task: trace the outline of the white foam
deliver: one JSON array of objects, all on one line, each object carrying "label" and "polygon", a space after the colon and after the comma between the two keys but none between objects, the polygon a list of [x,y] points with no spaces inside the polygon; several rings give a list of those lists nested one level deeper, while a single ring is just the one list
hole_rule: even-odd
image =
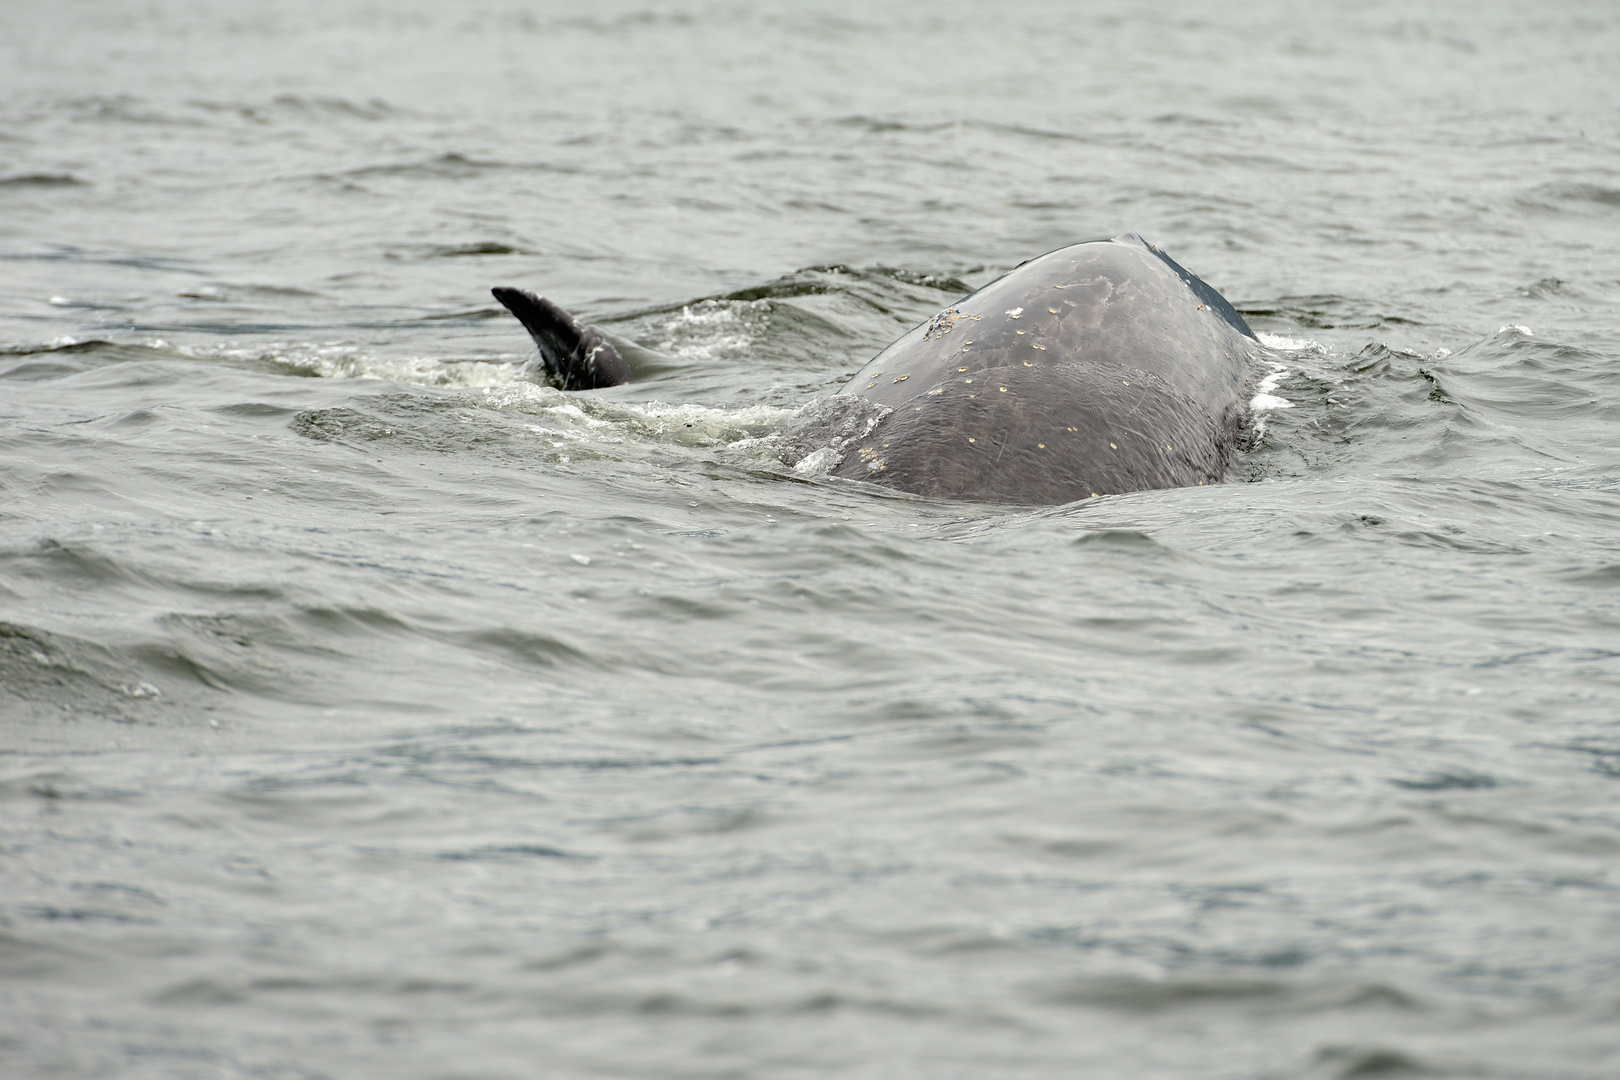
[{"label": "white foam", "polygon": [[1514,324],[1501,326],[1497,332],[1498,335],[1512,331],[1514,331],[1525,336],[1533,336],[1533,331],[1527,326]]},{"label": "white foam", "polygon": [[1275,393],[1282,380],[1289,374],[1289,370],[1283,365],[1273,362],[1269,365],[1273,370],[1261,382],[1249,404],[1249,408],[1255,419],[1256,435],[1263,435],[1265,430],[1266,414],[1273,410],[1293,408],[1295,404]]},{"label": "white foam", "polygon": [[769,307],[764,302],[718,301],[712,299],[683,307],[681,313],[663,326],[663,336],[657,346],[659,350],[687,360],[700,361],[743,355],[750,349],[756,336],[744,315],[756,315],[760,321],[769,320]]},{"label": "white foam", "polygon": [[659,401],[629,402],[571,395],[532,383],[520,382],[484,389],[470,403],[493,409],[528,413],[536,420],[527,429],[538,436],[580,441],[619,442],[631,437],[662,439],[693,446],[724,445],[747,448],[748,444],[771,438],[795,410],[765,405],[736,408],[717,408],[688,403],[672,404]]},{"label": "white foam", "polygon": [[1270,348],[1285,351],[1327,353],[1326,346],[1310,338],[1294,337],[1261,331],[1256,334],[1257,339],[1264,345]]},{"label": "white foam", "polygon": [[[423,356],[383,357],[365,353],[358,347],[341,342],[301,344],[270,344],[251,349],[241,349],[216,346],[177,346],[177,352],[199,359],[223,359],[268,364],[302,376],[337,379],[380,380],[416,385],[452,388],[476,388],[509,385],[521,381],[521,365],[503,362],[479,361],[446,362],[441,359]],[[161,347],[163,342],[155,342],[152,347]]]},{"label": "white foam", "polygon": [[828,475],[840,462],[844,455],[834,447],[828,446],[811,452],[794,464],[793,469],[796,474],[807,477],[816,477]]}]

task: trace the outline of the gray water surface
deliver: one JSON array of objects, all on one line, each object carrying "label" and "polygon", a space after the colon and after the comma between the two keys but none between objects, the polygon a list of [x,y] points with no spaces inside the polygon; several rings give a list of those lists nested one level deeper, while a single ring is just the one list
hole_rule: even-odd
[{"label": "gray water surface", "polygon": [[[1615,1077],[1620,1067],[1620,21],[1612,3],[1112,4],[771,4],[60,0],[0,8],[0,1072],[9,1077]],[[796,467],[795,426],[886,342],[1032,254],[1136,229],[1224,293],[1262,335],[1269,388],[1231,482],[1029,510],[899,497]],[[647,383],[569,396],[522,379],[530,343],[487,290],[527,286],[668,359]]]}]

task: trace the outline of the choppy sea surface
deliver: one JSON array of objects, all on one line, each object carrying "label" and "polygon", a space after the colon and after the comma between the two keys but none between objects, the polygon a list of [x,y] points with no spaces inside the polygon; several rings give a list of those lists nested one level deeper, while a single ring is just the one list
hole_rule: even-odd
[{"label": "choppy sea surface", "polygon": [[[1612,1078],[1620,1069],[1620,13],[1612,3],[802,3],[61,0],[0,6],[0,1073],[8,1077],[509,1078],[665,1077]],[[794,424],[889,340],[1032,254],[1136,229],[1221,290],[1263,337],[1267,383],[1240,466],[1228,483],[1033,509],[901,497],[795,467]],[[571,395],[523,379],[532,346],[487,289],[530,287],[665,359],[651,380]]]}]

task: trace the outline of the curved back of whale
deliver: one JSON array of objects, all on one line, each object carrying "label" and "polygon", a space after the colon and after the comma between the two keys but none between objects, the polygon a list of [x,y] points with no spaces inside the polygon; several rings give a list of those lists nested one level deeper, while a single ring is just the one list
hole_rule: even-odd
[{"label": "curved back of whale", "polygon": [[1236,450],[1251,373],[1253,334],[1238,314],[1216,291],[1133,233],[1114,239],[1073,245],[1028,261],[904,335],[867,364],[839,393],[861,395],[892,410],[833,472],[937,498],[1053,505],[1102,494],[1216,482],[1225,476]]}]

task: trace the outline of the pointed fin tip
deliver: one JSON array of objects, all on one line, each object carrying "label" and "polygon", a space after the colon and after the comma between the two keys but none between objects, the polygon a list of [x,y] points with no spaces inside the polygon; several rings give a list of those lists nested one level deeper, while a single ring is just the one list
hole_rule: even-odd
[{"label": "pointed fin tip", "polygon": [[537,347],[547,382],[559,389],[567,391],[607,387],[630,382],[631,370],[614,346],[594,327],[582,324],[564,309],[540,295],[516,287],[498,286],[491,289],[492,296],[510,311],[526,329]]}]

